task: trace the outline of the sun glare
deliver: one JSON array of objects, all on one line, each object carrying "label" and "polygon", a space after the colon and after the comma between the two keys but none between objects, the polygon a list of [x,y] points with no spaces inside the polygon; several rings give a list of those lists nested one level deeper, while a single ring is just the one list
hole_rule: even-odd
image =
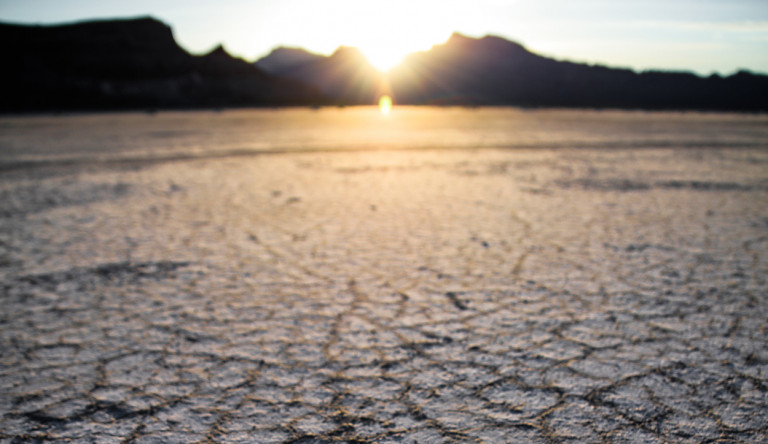
[{"label": "sun glare", "polygon": [[379,106],[381,114],[385,116],[389,115],[391,111],[392,105],[392,101],[391,97],[387,95],[382,95],[379,101]]},{"label": "sun glare", "polygon": [[430,34],[418,38],[414,37],[409,40],[408,35],[400,36],[394,36],[390,35],[385,38],[378,36],[374,38],[361,38],[350,45],[359,48],[370,64],[376,68],[381,72],[386,74],[393,68],[402,63],[407,56],[414,52],[426,50],[435,44],[445,40],[445,38],[436,37]]},{"label": "sun glare", "polygon": [[401,62],[407,52],[394,50],[395,51],[384,48],[363,48],[362,50],[370,64],[383,73],[386,73]]},{"label": "sun glare", "polygon": [[[341,45],[356,48],[361,51],[371,65],[385,74],[402,62],[405,57],[414,52],[424,51],[446,40],[453,31],[460,30],[453,20],[441,20],[453,6],[449,8],[442,2],[435,0],[389,0],[385,2],[372,2],[356,0],[327,0],[323,2],[311,2],[307,0],[301,0],[294,2],[262,2],[273,4],[276,10],[291,20],[276,26],[270,36],[285,35],[291,37],[280,40],[283,45],[301,47],[318,54],[330,55]],[[337,13],[323,15],[321,20],[317,15],[318,11],[337,11]],[[296,3],[307,3],[306,7],[296,9]],[[301,23],[301,26],[284,26],[288,23]],[[477,9],[468,5],[464,8],[470,12]]]}]

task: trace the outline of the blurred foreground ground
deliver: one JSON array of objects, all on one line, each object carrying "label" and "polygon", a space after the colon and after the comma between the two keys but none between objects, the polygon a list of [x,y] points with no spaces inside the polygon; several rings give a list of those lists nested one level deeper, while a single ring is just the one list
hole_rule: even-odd
[{"label": "blurred foreground ground", "polygon": [[646,149],[435,150],[268,154],[151,163],[18,168],[3,174],[0,192],[0,438],[5,442],[44,440],[115,442],[570,442],[766,442],[768,434],[768,151],[756,149]]}]

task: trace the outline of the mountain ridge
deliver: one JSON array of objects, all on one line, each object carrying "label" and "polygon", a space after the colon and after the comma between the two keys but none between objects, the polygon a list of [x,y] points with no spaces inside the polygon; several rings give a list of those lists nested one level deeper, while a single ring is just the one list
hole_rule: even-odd
[{"label": "mountain ridge", "polygon": [[449,39],[427,50],[410,54],[385,77],[365,59],[359,49],[342,45],[328,57],[297,48],[280,47],[253,63],[232,56],[220,45],[204,55],[192,55],[178,45],[169,25],[148,16],[44,26],[0,23],[0,38],[8,43],[0,76],[0,86],[4,99],[0,104],[0,112],[67,110],[186,108],[299,105],[304,106],[375,104],[383,93],[392,96],[396,104],[648,109],[768,112],[768,76],[741,71],[729,76],[702,77],[689,72],[642,71],[557,60],[534,53],[520,44],[492,34],[478,39],[453,32]]},{"label": "mountain ridge", "polygon": [[321,102],[325,99],[316,89],[305,84],[269,75],[246,61],[232,57],[221,45],[205,55],[192,55],[178,45],[169,26],[151,17],[78,22],[53,26],[0,24],[0,39],[9,43],[3,56],[5,67],[0,72],[0,91],[3,97],[0,107],[3,112],[22,112],[29,111],[135,109],[295,105]]},{"label": "mountain ridge", "polygon": [[[430,50],[409,55],[404,63],[391,72],[390,77],[393,91],[399,101],[406,103],[430,103],[570,107],[663,109],[743,110],[758,111],[768,109],[768,77],[741,71],[729,77],[712,76],[704,78],[688,72],[672,72],[650,71],[638,73],[628,69],[555,60],[531,52],[517,43],[493,36],[476,39],[455,34],[444,44],[435,46]],[[422,79],[418,86],[415,79]]]},{"label": "mountain ridge", "polygon": [[[329,56],[320,56],[305,64],[297,64],[278,70],[273,73],[315,85],[335,102],[349,104],[374,103],[375,98],[385,93],[391,95],[398,104],[431,105],[472,105],[540,107],[612,108],[629,109],[740,111],[768,111],[768,76],[741,70],[729,76],[712,75],[704,78],[691,72],[651,70],[637,72],[630,69],[588,64],[550,58],[532,52],[522,45],[495,35],[473,38],[454,32],[446,42],[434,45],[430,49],[409,54],[401,64],[390,70],[386,78],[367,63],[366,69],[358,67],[354,75],[337,63],[339,51],[352,51],[347,47],[341,47]],[[332,86],[330,82],[358,85],[354,98],[339,92],[338,85]],[[329,80],[328,71],[335,72],[334,80]]]},{"label": "mountain ridge", "polygon": [[302,48],[294,47],[289,47],[279,46],[271,51],[268,55],[261,58],[254,62],[255,65],[264,71],[273,74],[279,71],[295,67],[305,63],[322,59],[326,56],[324,56],[310,52]]},{"label": "mountain ridge", "polygon": [[305,53],[299,57],[297,53],[293,54],[294,58],[306,58],[304,63],[280,63],[280,53],[275,57],[275,52],[253,63],[257,66],[267,64],[271,68],[270,73],[276,75],[309,84],[317,88],[333,103],[339,105],[353,105],[374,104],[386,90],[384,76],[366,60],[362,52],[357,48],[341,45],[330,56],[320,56],[301,49]]}]

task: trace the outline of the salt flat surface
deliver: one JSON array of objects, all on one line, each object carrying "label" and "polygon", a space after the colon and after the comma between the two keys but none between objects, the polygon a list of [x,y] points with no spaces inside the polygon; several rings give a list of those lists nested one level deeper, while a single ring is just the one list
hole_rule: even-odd
[{"label": "salt flat surface", "polygon": [[[768,438],[768,160],[766,118],[751,116],[620,113],[543,113],[501,110],[487,128],[517,127],[526,143],[499,129],[498,143],[483,145],[483,132],[466,128],[452,149],[412,149],[403,138],[430,138],[412,127],[378,149],[356,147],[365,133],[340,138],[338,151],[321,140],[291,152],[267,132],[251,131],[246,111],[215,116],[235,118],[239,124],[210,123],[210,113],[3,118],[0,194],[0,435],[4,441],[191,442],[765,442]],[[155,118],[166,135],[142,134],[136,121]],[[455,123],[478,118],[471,110],[449,110]],[[110,147],[107,120],[118,134],[137,134]],[[226,146],[213,155],[204,148],[218,138]],[[306,138],[304,129],[281,137]],[[606,146],[617,139],[629,141],[626,146]],[[181,127],[162,121],[181,117]],[[528,123],[509,123],[512,115]]]}]

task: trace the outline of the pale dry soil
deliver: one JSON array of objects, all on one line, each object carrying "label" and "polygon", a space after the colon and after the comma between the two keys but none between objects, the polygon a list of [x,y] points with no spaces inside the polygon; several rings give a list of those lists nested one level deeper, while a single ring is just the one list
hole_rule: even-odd
[{"label": "pale dry soil", "polygon": [[273,154],[141,164],[114,163],[14,168],[0,178],[0,442],[194,442],[324,443],[625,442],[767,442],[768,433],[768,152],[763,150],[689,149],[669,150],[443,150]]}]

